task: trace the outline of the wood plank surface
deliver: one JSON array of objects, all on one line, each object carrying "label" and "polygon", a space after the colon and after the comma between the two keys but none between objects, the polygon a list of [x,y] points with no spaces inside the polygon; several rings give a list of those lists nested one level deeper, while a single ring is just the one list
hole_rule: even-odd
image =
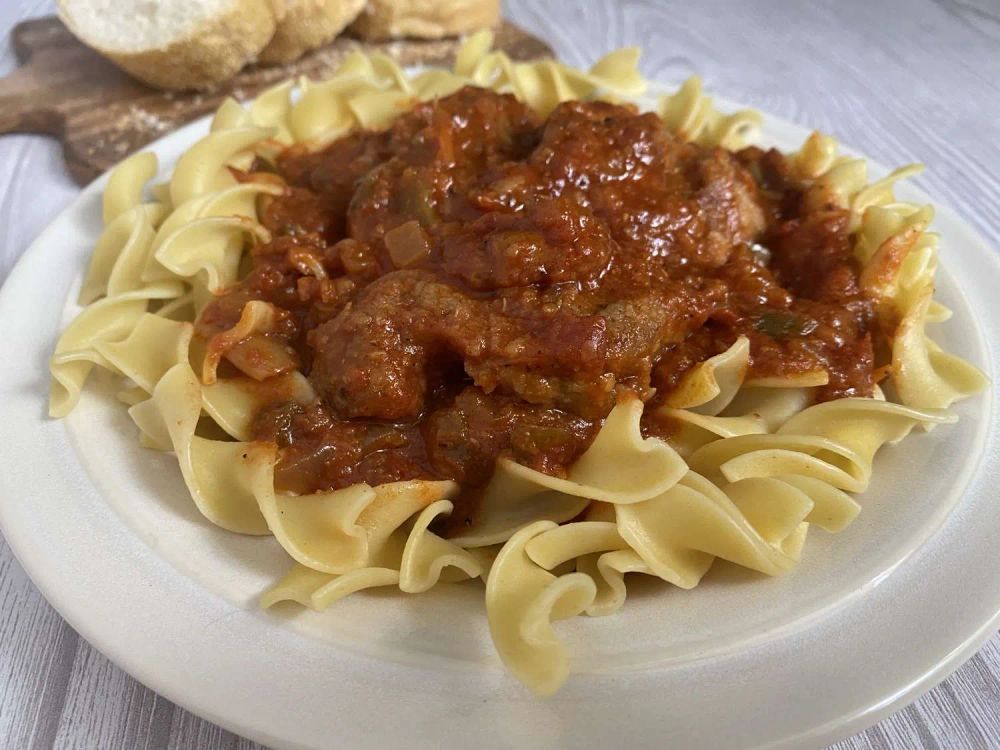
[{"label": "wood plank surface", "polygon": [[[505,16],[548,41],[565,61],[584,65],[617,45],[638,44],[645,48],[642,68],[647,75],[671,82],[698,71],[710,91],[835,134],[845,142],[887,165],[922,160],[929,169],[917,182],[935,198],[954,207],[1000,250],[1000,29],[1000,3],[993,0],[835,0],[807,3],[706,0],[697,4],[651,0],[505,0]],[[57,748],[116,750],[260,750],[260,746],[235,736],[176,707],[131,679],[76,635],[34,588],[7,548],[0,541],[0,748],[22,750]],[[1000,637],[995,636],[979,654],[926,696],[870,729],[836,745],[837,750],[937,748],[944,750],[987,750],[1000,747]],[[58,143],[35,136],[0,137],[0,280],[43,227],[74,197],[78,190],[64,167]],[[15,59],[6,37],[17,21],[53,12],[52,0],[0,0],[0,76],[14,69]]]}]

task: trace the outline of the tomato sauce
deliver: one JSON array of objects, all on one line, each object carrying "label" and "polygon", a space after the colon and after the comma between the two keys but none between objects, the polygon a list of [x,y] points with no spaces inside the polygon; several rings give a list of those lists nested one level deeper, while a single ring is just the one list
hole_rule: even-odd
[{"label": "tomato sauce", "polygon": [[[267,168],[281,176],[289,187],[263,207],[262,220],[274,237],[252,250],[252,269],[239,284],[207,305],[196,327],[206,340],[234,325],[248,300],[265,300],[283,311],[263,354],[284,346],[281,368],[295,361],[319,394],[315,404],[276,401],[255,417],[254,438],[278,442],[277,487],[297,493],[415,478],[454,479],[471,495],[488,480],[502,455],[558,476],[587,448],[619,394],[627,390],[656,405],[690,368],[747,335],[751,344],[750,376],[780,376],[823,369],[830,375],[820,400],[873,393],[873,303],[860,291],[846,212],[830,205],[806,211],[801,192],[780,153],[752,148],[736,152],[678,142],[655,115],[608,103],[565,102],[543,120],[511,96],[470,87],[435,102],[418,105],[386,131],[353,133],[314,153],[292,146]],[[218,371],[224,376],[251,359],[260,380],[262,358],[240,353]]]}]

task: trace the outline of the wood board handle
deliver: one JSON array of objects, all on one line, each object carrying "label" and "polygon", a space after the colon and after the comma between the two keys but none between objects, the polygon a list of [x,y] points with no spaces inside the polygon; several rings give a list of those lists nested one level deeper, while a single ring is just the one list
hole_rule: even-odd
[{"label": "wood board handle", "polygon": [[56,101],[47,87],[39,84],[39,79],[30,65],[19,69],[14,73],[0,81],[0,133],[27,132],[37,132],[58,135],[62,132],[65,121]]},{"label": "wood board handle", "polygon": [[59,135],[64,125],[64,119],[59,111],[58,101],[45,80],[43,71],[36,68],[32,61],[35,49],[44,49],[51,46],[51,41],[38,21],[26,21],[16,26],[11,33],[11,43],[21,67],[7,77],[0,80],[0,133],[21,132],[39,132]]},{"label": "wood board handle", "polygon": [[50,17],[29,20],[19,24],[11,31],[11,41],[15,54],[21,65],[14,73],[0,80],[0,134],[12,132],[33,132],[62,136],[68,115],[94,104],[92,92],[113,88],[116,98],[146,91],[145,87],[133,81],[110,63],[80,43],[63,24]]}]

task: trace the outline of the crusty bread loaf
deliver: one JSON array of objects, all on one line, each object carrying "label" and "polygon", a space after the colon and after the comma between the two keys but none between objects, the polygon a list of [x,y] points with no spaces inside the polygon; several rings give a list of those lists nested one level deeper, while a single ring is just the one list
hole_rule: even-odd
[{"label": "crusty bread loaf", "polygon": [[264,63],[286,63],[294,61],[307,52],[328,43],[344,30],[357,17],[364,7],[366,0],[285,0],[285,14],[278,24],[274,36],[258,57]]},{"label": "crusty bread loaf", "polygon": [[401,37],[436,38],[458,34],[494,25],[498,22],[500,13],[499,0],[369,0],[368,5],[351,27],[352,31],[367,41]]},{"label": "crusty bread loaf", "polygon": [[206,88],[230,78],[248,62],[254,60],[274,34],[285,0],[161,0],[152,3],[141,0],[59,0],[59,15],[73,33],[85,43],[135,77],[153,86],[168,89]]}]

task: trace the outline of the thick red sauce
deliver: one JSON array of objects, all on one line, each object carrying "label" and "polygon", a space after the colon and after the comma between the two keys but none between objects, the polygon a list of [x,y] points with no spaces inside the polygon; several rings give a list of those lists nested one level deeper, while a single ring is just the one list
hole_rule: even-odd
[{"label": "thick red sauce", "polygon": [[206,339],[235,325],[247,300],[266,300],[281,310],[273,327],[229,350],[219,376],[246,373],[260,379],[296,368],[308,376],[320,398],[310,406],[276,400],[255,417],[254,436],[280,445],[277,488],[298,493],[415,478],[454,478],[472,495],[488,480],[500,455],[558,476],[587,447],[619,394],[626,390],[656,404],[688,369],[747,335],[751,343],[751,376],[770,376],[825,369],[831,378],[819,399],[871,394],[873,387],[873,304],[860,292],[845,211],[829,206],[809,213],[780,153],[750,148],[737,153],[677,142],[654,115],[607,103],[565,103],[543,120],[510,96],[470,87],[434,103],[420,104],[384,132],[353,133],[314,154],[293,146],[272,166],[290,187],[262,210],[273,240],[252,250],[253,269],[237,286],[205,308],[196,328]]}]

